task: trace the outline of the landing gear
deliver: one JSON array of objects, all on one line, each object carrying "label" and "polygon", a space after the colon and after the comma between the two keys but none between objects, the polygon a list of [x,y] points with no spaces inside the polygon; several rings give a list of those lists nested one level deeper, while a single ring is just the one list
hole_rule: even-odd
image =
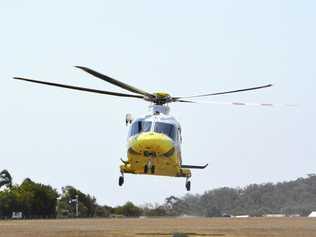
[{"label": "landing gear", "polygon": [[123,173],[119,178],[119,186],[122,186],[124,183],[124,178]]},{"label": "landing gear", "polygon": [[149,169],[151,173],[154,174],[155,172],[155,166],[150,165],[152,166],[146,165],[144,167],[144,174],[147,174]]},{"label": "landing gear", "polygon": [[187,191],[190,191],[191,187],[191,181],[187,178],[185,185]]},{"label": "landing gear", "polygon": [[154,174],[155,172],[155,166],[153,165],[151,160],[147,161],[149,162],[144,166],[144,174],[150,173],[149,172],[150,170],[151,174]]},{"label": "landing gear", "polygon": [[191,187],[191,181],[187,181],[189,182],[186,182],[186,187],[187,191],[190,191]]}]

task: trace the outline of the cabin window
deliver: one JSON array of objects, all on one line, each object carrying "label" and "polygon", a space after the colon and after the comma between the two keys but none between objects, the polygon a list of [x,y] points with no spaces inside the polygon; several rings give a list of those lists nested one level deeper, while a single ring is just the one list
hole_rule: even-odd
[{"label": "cabin window", "polygon": [[141,121],[136,121],[131,125],[130,134],[128,135],[133,136],[142,132],[147,132],[151,130],[151,128],[152,122],[148,121],[147,121],[139,120]]},{"label": "cabin window", "polygon": [[158,133],[162,133],[166,135],[171,138],[171,139],[175,141],[176,139],[176,128],[173,124],[158,122],[156,122],[155,125],[154,131]]}]

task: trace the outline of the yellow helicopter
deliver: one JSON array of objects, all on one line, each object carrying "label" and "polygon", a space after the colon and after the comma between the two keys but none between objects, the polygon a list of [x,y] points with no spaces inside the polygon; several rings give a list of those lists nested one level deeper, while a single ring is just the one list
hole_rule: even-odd
[{"label": "yellow helicopter", "polygon": [[[200,103],[193,100],[194,98],[219,95],[241,92],[260,89],[271,87],[271,84],[250,88],[184,97],[174,97],[165,92],[150,93],[127,84],[112,78],[86,67],[76,66],[78,68],[100,79],[122,88],[134,94],[130,94],[100,90],[68,85],[30,79],[19,77],[14,77],[14,79],[52,86],[101,94],[123,97],[142,99],[151,103],[152,113],[143,117],[133,120],[129,113],[126,117],[126,123],[129,127],[128,138],[127,161],[121,159],[123,164],[120,167],[121,176],[119,178],[119,186],[123,186],[125,173],[155,175],[177,177],[186,177],[185,187],[189,192],[191,188],[191,169],[202,169],[206,168],[208,164],[202,166],[192,165],[185,165],[182,163],[181,148],[182,139],[181,132],[181,126],[173,116],[169,115],[170,110],[168,104],[173,102],[188,103]],[[229,103],[235,105],[249,105],[244,103]],[[255,105],[269,106],[273,104],[257,104]]]}]

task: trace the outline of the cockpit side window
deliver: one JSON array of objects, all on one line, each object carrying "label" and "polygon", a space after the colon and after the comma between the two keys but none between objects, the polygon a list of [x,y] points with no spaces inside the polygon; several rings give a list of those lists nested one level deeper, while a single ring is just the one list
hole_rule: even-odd
[{"label": "cockpit side window", "polygon": [[156,121],[154,131],[160,133],[162,133],[166,135],[172,139],[172,140],[176,141],[176,129],[175,125],[167,123],[157,122]]},{"label": "cockpit side window", "polygon": [[148,121],[138,120],[140,121],[135,121],[131,126],[129,136],[133,136],[142,132],[147,132],[151,130],[151,128],[152,122]]}]

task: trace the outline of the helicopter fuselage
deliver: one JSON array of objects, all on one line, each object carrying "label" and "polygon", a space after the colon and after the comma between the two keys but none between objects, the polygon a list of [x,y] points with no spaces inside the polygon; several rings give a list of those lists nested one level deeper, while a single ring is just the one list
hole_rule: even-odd
[{"label": "helicopter fuselage", "polygon": [[190,169],[181,167],[182,163],[181,154],[181,143],[182,141],[180,124],[178,122],[174,117],[157,112],[152,115],[148,115],[137,119],[129,125],[129,129],[127,145],[127,161],[120,167],[122,173],[157,175],[177,177],[191,177],[191,173]]}]

